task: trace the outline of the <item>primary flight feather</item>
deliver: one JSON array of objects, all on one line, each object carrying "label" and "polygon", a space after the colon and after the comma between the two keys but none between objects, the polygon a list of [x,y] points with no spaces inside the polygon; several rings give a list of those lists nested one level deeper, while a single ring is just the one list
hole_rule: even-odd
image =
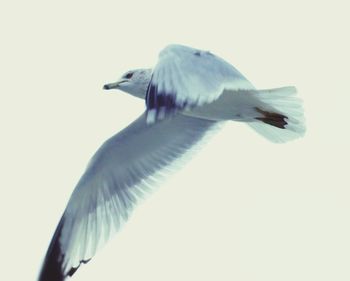
[{"label": "primary flight feather", "polygon": [[305,131],[303,111],[294,86],[268,90],[258,90],[236,69],[230,64],[212,53],[180,45],[169,45],[160,52],[158,63],[153,69],[140,69],[128,71],[117,82],[104,85],[104,89],[119,89],[139,98],[145,99],[146,111],[126,128],[105,142],[96,152],[74,190],[56,230],[46,255],[39,277],[39,281],[62,281],[73,275],[80,265],[89,261],[95,254],[97,250],[105,244],[128,218],[134,206],[147,192],[153,188],[162,171],[194,148],[209,132],[213,131],[224,121],[232,120],[245,122],[263,136],[274,142],[284,142],[302,136]]}]

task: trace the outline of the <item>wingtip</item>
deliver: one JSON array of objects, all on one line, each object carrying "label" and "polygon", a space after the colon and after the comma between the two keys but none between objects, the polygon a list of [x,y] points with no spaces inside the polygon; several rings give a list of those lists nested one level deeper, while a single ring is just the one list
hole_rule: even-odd
[{"label": "wingtip", "polygon": [[60,247],[59,242],[59,238],[61,234],[63,222],[62,218],[58,225],[54,235],[51,241],[49,248],[45,257],[43,265],[39,275],[38,281],[63,281],[67,278],[64,274],[62,265],[63,261],[63,254]]}]

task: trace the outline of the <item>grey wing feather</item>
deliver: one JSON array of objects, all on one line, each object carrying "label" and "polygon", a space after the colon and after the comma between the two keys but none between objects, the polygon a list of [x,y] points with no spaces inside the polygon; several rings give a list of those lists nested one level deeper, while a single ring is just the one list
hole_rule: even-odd
[{"label": "grey wing feather", "polygon": [[206,133],[217,127],[217,122],[177,115],[172,118],[150,125],[146,123],[146,112],[126,128],[105,142],[94,155],[87,168],[77,185],[69,201],[60,223],[52,240],[39,278],[40,281],[60,281],[73,274],[81,263],[87,262],[96,252],[120,227],[128,218],[133,207],[144,194],[151,189],[157,178],[158,171],[168,166],[183,155],[192,147],[201,140]]},{"label": "grey wing feather", "polygon": [[146,101],[148,117],[148,122],[152,123],[159,119],[163,119],[165,115],[174,113],[178,110],[199,106],[210,103],[219,98],[225,88],[233,90],[242,89],[254,89],[253,85],[236,69],[229,63],[212,53],[180,45],[169,45],[160,53],[158,62],[153,71],[152,77],[146,95]]}]

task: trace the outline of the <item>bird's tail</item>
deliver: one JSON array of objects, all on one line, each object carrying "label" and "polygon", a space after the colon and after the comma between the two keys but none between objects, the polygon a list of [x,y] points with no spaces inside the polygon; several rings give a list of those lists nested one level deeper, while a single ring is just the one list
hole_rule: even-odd
[{"label": "bird's tail", "polygon": [[295,96],[297,91],[295,87],[290,86],[280,88],[265,90],[254,91],[252,94],[259,100],[259,104],[255,109],[258,113],[260,117],[255,117],[256,121],[247,123],[252,128],[264,137],[273,142],[280,143],[292,140],[299,137],[303,136],[305,132],[305,123],[302,105],[302,101]]}]

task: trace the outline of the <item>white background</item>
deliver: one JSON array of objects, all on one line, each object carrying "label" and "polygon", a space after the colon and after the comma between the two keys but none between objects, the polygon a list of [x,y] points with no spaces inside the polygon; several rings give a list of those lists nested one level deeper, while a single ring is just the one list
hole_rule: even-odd
[{"label": "white background", "polygon": [[271,144],[242,124],[232,122],[219,133],[192,162],[174,176],[146,201],[137,208],[128,224],[89,264],[80,268],[72,280],[247,280],[350,280],[350,251],[349,130],[349,48],[349,8],[346,1],[129,1],[32,1],[2,2],[0,7],[1,49],[0,69],[1,73],[1,161],[1,227],[0,254],[1,280],[35,280],[51,237],[67,201],[89,158],[104,140],[127,125],[143,111],[144,105],[142,101],[117,91],[107,93],[102,90],[103,83],[116,81],[128,69],[153,66],[159,50],[169,43],[180,43],[211,51],[231,62],[260,89],[295,84],[304,103],[308,132],[303,139],[283,145]]}]

